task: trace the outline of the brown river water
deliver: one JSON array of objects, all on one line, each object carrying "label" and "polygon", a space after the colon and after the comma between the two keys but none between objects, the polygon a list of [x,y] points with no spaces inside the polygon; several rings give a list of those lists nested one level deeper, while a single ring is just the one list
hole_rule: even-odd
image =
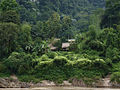
[{"label": "brown river water", "polygon": [[120,89],[116,89],[106,88],[89,88],[75,87],[41,87],[39,88],[30,88],[28,89],[24,88],[20,89],[16,88],[18,89],[14,88],[7,88],[5,89],[3,88],[4,89],[0,88],[0,90],[120,90]]}]

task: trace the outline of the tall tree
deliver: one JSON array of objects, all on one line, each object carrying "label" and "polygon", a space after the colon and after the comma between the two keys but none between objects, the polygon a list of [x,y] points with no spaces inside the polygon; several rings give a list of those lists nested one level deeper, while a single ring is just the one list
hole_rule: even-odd
[{"label": "tall tree", "polygon": [[58,13],[53,13],[53,14],[46,23],[48,27],[49,31],[48,31],[50,38],[55,37],[56,37],[57,32],[59,32],[61,28],[60,19],[60,17]]},{"label": "tall tree", "polygon": [[120,24],[120,1],[118,0],[107,0],[106,3],[106,9],[101,21],[101,27],[103,28],[110,27],[114,27],[115,24],[118,25]]},{"label": "tall tree", "polygon": [[2,22],[11,22],[16,24],[20,24],[20,18],[18,12],[18,2],[17,4],[16,0],[2,0],[0,4],[0,11],[1,9],[0,20]]},{"label": "tall tree", "polygon": [[1,10],[5,12],[6,11],[13,10],[17,10],[18,8],[18,2],[17,4],[16,0],[1,0],[0,7]]},{"label": "tall tree", "polygon": [[72,37],[73,35],[72,28],[71,24],[72,26],[72,19],[68,16],[64,16],[62,20],[62,29],[60,31],[60,38],[62,38],[63,37],[68,39]]},{"label": "tall tree", "polygon": [[19,26],[18,24],[20,23],[19,18],[19,14],[17,13],[17,9],[18,5],[16,1],[17,0],[2,0],[0,4],[1,13],[0,20],[1,24],[0,22],[0,57],[4,57],[9,55],[11,52],[15,51],[18,45],[17,38],[18,40]]},{"label": "tall tree", "polygon": [[19,30],[19,29],[18,25],[17,25],[13,23],[0,23],[0,57],[4,57],[8,55],[16,49],[18,44],[17,45],[17,41]]},{"label": "tall tree", "polygon": [[28,24],[24,24],[21,26],[21,30],[19,34],[19,38],[18,41],[20,46],[21,44],[21,46],[24,50],[28,50],[29,49],[30,51],[31,47],[32,40],[31,35],[31,26]]},{"label": "tall tree", "polygon": [[17,24],[20,24],[20,17],[18,13],[14,10],[8,10],[10,11],[2,12],[1,14],[0,21],[3,22],[9,23],[10,22]]}]

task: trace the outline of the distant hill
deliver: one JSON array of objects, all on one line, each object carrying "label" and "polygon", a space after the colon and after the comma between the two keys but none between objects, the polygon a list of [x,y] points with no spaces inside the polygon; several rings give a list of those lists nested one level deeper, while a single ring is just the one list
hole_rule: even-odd
[{"label": "distant hill", "polygon": [[[72,18],[77,20],[79,22],[76,25],[79,27],[77,27],[78,29],[85,28],[89,25],[88,24],[89,17],[93,12],[93,11],[97,10],[99,8],[104,8],[105,6],[105,0],[17,0],[17,1],[20,5],[21,10],[20,8],[21,19],[22,21],[26,21],[34,24],[35,23],[37,22],[35,21],[44,21],[48,19],[51,15],[54,12],[58,12],[61,16],[61,17],[65,15],[68,15],[72,17]],[[80,26],[78,26],[79,24]]]},{"label": "distant hill", "polygon": [[[22,14],[24,15],[20,15],[22,16],[26,15],[27,17],[28,19],[29,17],[28,22],[30,18],[30,20],[33,18],[39,20],[45,20],[52,14],[50,13],[57,12],[62,15],[69,15],[77,19],[79,19],[83,17],[88,17],[86,16],[92,13],[92,11],[93,11],[97,9],[97,8],[101,8],[105,7],[105,0],[17,0],[21,6],[22,10],[21,9],[21,14]],[[21,17],[24,18],[21,20],[25,20],[25,18]],[[24,12],[26,13],[23,14],[23,12]]]}]

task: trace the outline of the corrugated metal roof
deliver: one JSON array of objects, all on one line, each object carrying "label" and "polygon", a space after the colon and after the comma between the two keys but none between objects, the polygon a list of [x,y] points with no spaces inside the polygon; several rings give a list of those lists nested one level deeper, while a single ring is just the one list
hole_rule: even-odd
[{"label": "corrugated metal roof", "polygon": [[75,39],[68,39],[68,42],[75,42]]},{"label": "corrugated metal roof", "polygon": [[62,48],[68,48],[70,45],[70,43],[62,43]]}]

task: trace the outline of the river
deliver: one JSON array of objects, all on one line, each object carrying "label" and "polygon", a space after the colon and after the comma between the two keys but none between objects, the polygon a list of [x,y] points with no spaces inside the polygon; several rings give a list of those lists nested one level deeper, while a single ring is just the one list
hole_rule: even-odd
[{"label": "river", "polygon": [[120,90],[120,89],[116,89],[104,88],[89,88],[75,87],[41,87],[39,88],[31,88],[27,89],[23,88],[22,89],[18,88],[20,89],[16,88],[18,89],[12,88],[7,88],[9,89],[2,88],[4,89],[0,88],[0,90]]}]

